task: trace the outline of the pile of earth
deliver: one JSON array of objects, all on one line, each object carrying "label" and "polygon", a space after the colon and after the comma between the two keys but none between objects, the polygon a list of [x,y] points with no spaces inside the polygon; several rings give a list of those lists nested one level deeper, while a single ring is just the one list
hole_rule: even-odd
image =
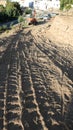
[{"label": "pile of earth", "polygon": [[49,36],[50,40],[54,41],[55,42],[63,44],[61,43],[66,44],[68,44],[73,45],[73,17],[71,16],[56,16],[58,17],[54,17],[56,18],[54,19],[50,28],[48,31],[47,35]]}]

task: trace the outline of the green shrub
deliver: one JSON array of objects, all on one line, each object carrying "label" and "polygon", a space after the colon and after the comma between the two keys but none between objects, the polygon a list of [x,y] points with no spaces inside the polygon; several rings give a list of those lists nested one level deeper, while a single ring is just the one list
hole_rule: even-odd
[{"label": "green shrub", "polygon": [[20,23],[24,21],[24,20],[23,16],[19,16],[18,19],[19,24]]},{"label": "green shrub", "polygon": [[5,7],[4,8],[1,4],[0,7],[0,21],[1,23],[10,21],[11,20],[17,19],[21,14],[22,16],[22,11],[18,2],[10,2],[10,0],[7,0],[7,3]]},{"label": "green shrub", "polygon": [[10,27],[11,29],[13,26],[13,22],[11,22]]},{"label": "green shrub", "polygon": [[65,9],[69,10],[71,7],[72,4],[73,6],[73,0],[60,0],[60,8],[61,10]]},{"label": "green shrub", "polygon": [[6,14],[9,16],[7,17],[13,18],[17,18],[21,13],[20,5],[16,2],[8,2],[8,4],[6,6]]},{"label": "green shrub", "polygon": [[3,25],[2,27],[4,31],[7,29],[7,25]]},{"label": "green shrub", "polygon": [[0,26],[0,32],[7,30],[7,25],[2,25],[4,26]]},{"label": "green shrub", "polygon": [[71,9],[71,4],[67,4],[65,7],[65,8],[67,11]]},{"label": "green shrub", "polygon": [[4,27],[0,26],[0,32],[2,32],[3,28]]},{"label": "green shrub", "polygon": [[28,8],[25,9],[25,14],[31,14],[32,12],[32,10]]}]

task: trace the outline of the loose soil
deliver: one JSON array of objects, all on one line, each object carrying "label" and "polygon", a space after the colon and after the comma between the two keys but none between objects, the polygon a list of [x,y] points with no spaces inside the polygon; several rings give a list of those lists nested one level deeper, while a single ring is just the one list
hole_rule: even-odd
[{"label": "loose soil", "polygon": [[7,34],[8,33],[3,33],[0,37],[0,130],[53,130],[72,130],[73,128],[73,59],[73,48],[71,44],[69,45],[68,43],[64,44],[59,44],[55,39],[51,39],[50,30],[52,27],[54,23],[54,19],[51,19],[51,21],[35,26],[31,26],[28,28],[19,30],[19,28],[15,31],[16,30],[11,31]]}]

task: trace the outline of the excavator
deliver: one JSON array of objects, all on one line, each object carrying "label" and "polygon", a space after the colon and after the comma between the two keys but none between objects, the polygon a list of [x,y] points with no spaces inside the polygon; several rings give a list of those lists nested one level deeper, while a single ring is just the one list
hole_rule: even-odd
[{"label": "excavator", "polygon": [[27,19],[28,25],[37,25],[38,23],[36,19],[36,11],[35,10],[33,11],[32,12],[31,16]]}]

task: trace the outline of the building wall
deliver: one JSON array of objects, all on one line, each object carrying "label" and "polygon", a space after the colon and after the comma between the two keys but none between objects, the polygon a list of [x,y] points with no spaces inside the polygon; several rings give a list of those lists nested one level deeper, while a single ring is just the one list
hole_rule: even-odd
[{"label": "building wall", "polygon": [[15,1],[19,2],[20,5],[25,7],[29,7],[29,6],[33,1],[34,5],[33,3],[35,9],[45,10],[51,8],[59,8],[60,6],[60,0],[13,0],[11,1]]},{"label": "building wall", "polygon": [[60,8],[60,0],[52,0],[51,4],[53,8]]},{"label": "building wall", "polygon": [[45,10],[51,8],[60,8],[60,0],[34,0],[34,6],[35,8]]},{"label": "building wall", "polygon": [[25,7],[29,7],[33,1],[34,4],[34,0],[10,0],[13,1],[17,1],[20,5],[21,6]]},{"label": "building wall", "polygon": [[34,0],[24,0],[24,5],[25,7],[29,7],[33,2],[34,4]]},{"label": "building wall", "polygon": [[34,0],[34,8],[44,10],[46,9],[46,0]]}]

